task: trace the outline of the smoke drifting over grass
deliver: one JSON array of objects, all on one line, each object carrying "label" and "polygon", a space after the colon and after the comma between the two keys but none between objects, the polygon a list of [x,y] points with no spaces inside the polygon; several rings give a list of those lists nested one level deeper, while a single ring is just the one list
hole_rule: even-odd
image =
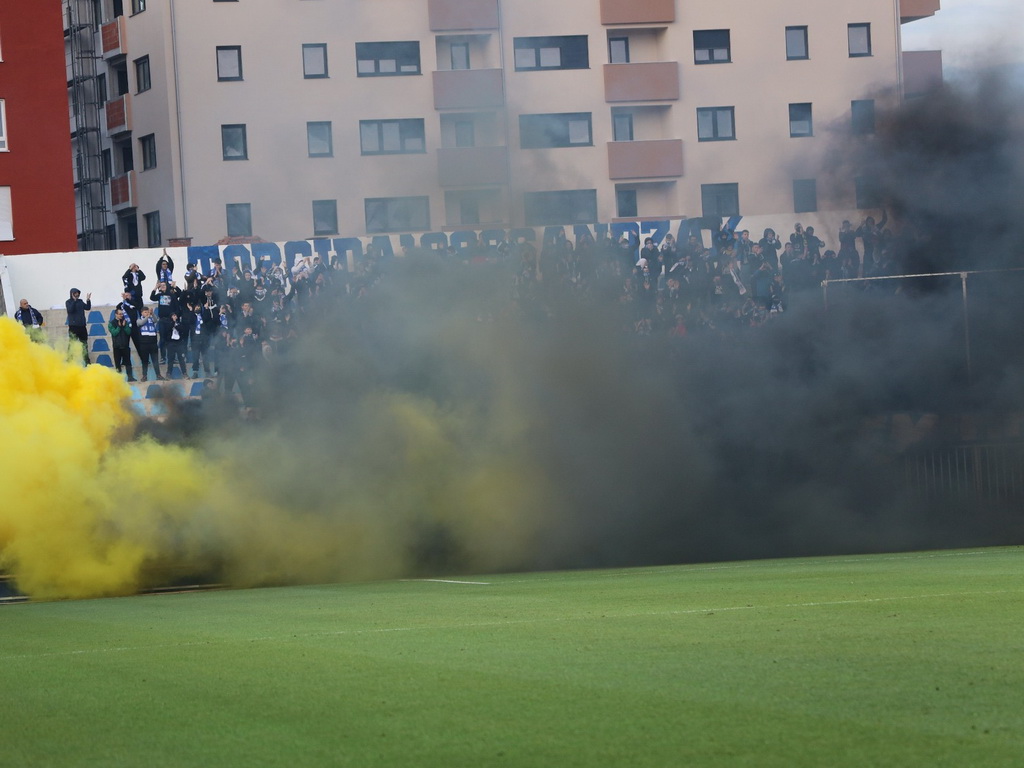
[{"label": "smoke drifting over grass", "polygon": [[[462,265],[416,255],[399,264],[365,297],[320,306],[299,318],[298,337],[288,353],[262,363],[256,395],[261,420],[241,423],[208,410],[201,431],[192,419],[138,431],[160,437],[134,437],[123,406],[124,387],[110,371],[69,366],[0,320],[0,425],[6,438],[0,461],[0,566],[13,572],[21,589],[43,598],[122,594],[186,573],[204,575],[236,586],[513,569],[589,567],[1020,542],[1020,517],[981,516],[933,506],[907,491],[897,447],[881,424],[894,411],[956,412],[985,406],[997,413],[1021,407],[1020,294],[1007,280],[976,288],[972,321],[984,333],[985,361],[968,384],[958,284],[896,295],[879,290],[839,296],[826,313],[815,296],[794,297],[793,308],[764,327],[730,334],[694,333],[682,339],[638,338],[624,332],[620,306],[544,290],[540,306],[510,300],[511,265]],[[907,253],[940,264],[990,266],[1020,263],[1020,111],[989,83],[976,92],[944,94],[947,110],[919,104],[880,119],[878,137],[853,161],[876,177]]]}]

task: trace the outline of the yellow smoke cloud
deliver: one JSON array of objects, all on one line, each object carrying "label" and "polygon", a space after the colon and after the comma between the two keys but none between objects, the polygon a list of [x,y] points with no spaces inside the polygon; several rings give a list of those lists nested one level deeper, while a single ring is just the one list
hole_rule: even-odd
[{"label": "yellow smoke cloud", "polygon": [[0,571],[12,574],[19,589],[37,599],[80,598],[131,593],[181,575],[206,576],[237,586],[392,577],[410,572],[419,535],[439,531],[457,550],[462,568],[516,568],[534,543],[545,494],[544,478],[521,449],[516,418],[480,419],[408,393],[373,393],[363,396],[341,452],[304,451],[277,426],[193,448],[134,438],[129,386],[110,369],[67,362],[66,355],[30,340],[18,323],[0,317]]}]

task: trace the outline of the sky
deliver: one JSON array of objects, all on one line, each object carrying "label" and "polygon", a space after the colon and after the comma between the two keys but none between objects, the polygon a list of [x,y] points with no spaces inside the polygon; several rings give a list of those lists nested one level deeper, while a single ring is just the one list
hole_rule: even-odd
[{"label": "sky", "polygon": [[1024,37],[1024,2],[1020,0],[941,0],[941,10],[932,17],[902,26],[903,50],[942,50],[946,78],[950,79],[975,69],[1009,65],[1017,76],[1024,77],[1024,45],[1020,45]]}]

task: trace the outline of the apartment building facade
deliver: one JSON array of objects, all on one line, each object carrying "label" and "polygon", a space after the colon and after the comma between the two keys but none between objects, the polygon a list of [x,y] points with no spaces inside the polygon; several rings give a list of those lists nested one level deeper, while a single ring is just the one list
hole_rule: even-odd
[{"label": "apartment building facade", "polygon": [[76,249],[67,96],[61,40],[60,0],[45,0],[35,3],[0,0],[0,253],[15,254]]},{"label": "apartment building facade", "polygon": [[[525,0],[65,0],[69,72],[84,55],[96,65],[71,96],[78,115],[93,108],[101,143],[75,146],[83,167],[95,162],[102,183],[79,186],[80,240],[88,248],[159,246],[189,238],[198,245],[238,236],[278,241],[310,237],[605,222],[628,219],[777,214],[874,207],[868,179],[825,172],[835,142],[870,140],[876,112],[904,99],[906,56],[900,49],[900,24],[937,12],[940,0],[841,0],[812,4],[786,0],[583,0],[559,4]],[[940,76],[941,59],[916,57],[909,68],[918,84]]]}]

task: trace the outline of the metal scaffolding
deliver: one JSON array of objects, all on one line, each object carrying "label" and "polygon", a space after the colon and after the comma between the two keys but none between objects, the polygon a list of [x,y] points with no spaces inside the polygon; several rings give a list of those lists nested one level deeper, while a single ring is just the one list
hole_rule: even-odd
[{"label": "metal scaffolding", "polygon": [[95,17],[95,4],[90,0],[65,0],[65,34],[69,43],[69,102],[71,110],[73,149],[77,206],[77,224],[80,250],[97,250],[107,248],[108,185],[103,162],[101,111],[104,106],[104,98],[97,75],[97,64],[100,58],[97,52],[97,35],[100,20]]}]

